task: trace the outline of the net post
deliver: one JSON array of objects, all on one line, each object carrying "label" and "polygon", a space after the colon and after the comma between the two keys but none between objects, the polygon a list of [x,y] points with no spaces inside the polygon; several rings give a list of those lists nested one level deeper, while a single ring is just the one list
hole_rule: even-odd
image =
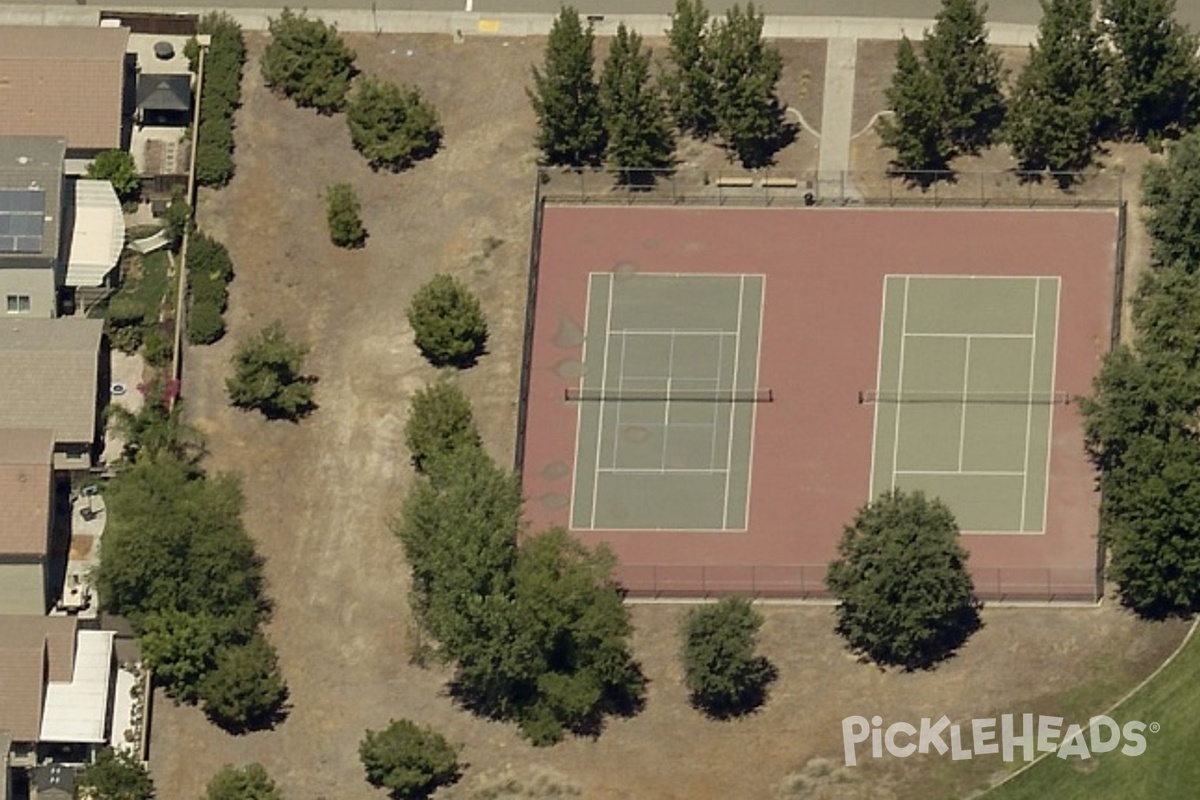
[{"label": "net post", "polygon": [[864,402],[864,393],[860,389],[857,393],[857,404],[861,406]]}]

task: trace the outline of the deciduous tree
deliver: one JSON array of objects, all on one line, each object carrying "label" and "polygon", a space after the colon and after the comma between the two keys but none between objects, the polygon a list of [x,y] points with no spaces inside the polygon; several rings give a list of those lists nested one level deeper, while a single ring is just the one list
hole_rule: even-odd
[{"label": "deciduous tree", "polygon": [[392,797],[402,800],[419,800],[426,797],[439,787],[451,784],[457,780],[460,772],[456,749],[441,735],[427,727],[423,728],[408,720],[394,720],[382,731],[367,730],[359,748],[360,758],[366,770],[368,782],[375,787],[388,789]]},{"label": "deciduous tree", "polygon": [[1042,0],[1043,13],[1036,44],[1030,48],[1030,61],[1018,78],[1006,122],[1005,137],[1024,170],[1078,171],[1090,164],[1109,110],[1109,97],[1106,79],[1106,59],[1095,24],[1091,0]]},{"label": "deciduous tree", "polygon": [[946,135],[955,150],[972,153],[990,144],[995,132],[1003,119],[1004,103],[1001,87],[1003,75],[999,54],[988,45],[985,24],[986,4],[980,5],[977,0],[943,0],[932,29],[926,34],[923,45],[925,65],[939,87]]},{"label": "deciduous tree", "polygon": [[457,383],[450,380],[440,380],[414,393],[411,398],[409,412],[405,425],[405,442],[412,456],[413,465],[422,472],[432,463],[458,450],[481,447],[480,437],[474,421],[470,401]]},{"label": "deciduous tree", "polygon": [[1152,235],[1151,251],[1156,265],[1179,265],[1191,271],[1200,270],[1200,133],[1189,133],[1170,146],[1166,163],[1151,161],[1145,168],[1142,188],[1143,204],[1149,211],[1146,220],[1147,231]]},{"label": "deciduous tree", "polygon": [[100,153],[88,164],[86,172],[88,178],[95,180],[108,180],[122,203],[137,199],[140,191],[140,178],[132,155],[122,150],[108,150]]},{"label": "deciduous tree", "polygon": [[299,107],[311,107],[323,114],[332,114],[344,108],[351,81],[356,71],[354,65],[356,54],[343,41],[335,25],[328,25],[321,20],[308,18],[305,11],[296,13],[285,7],[279,16],[269,20],[270,41],[261,59],[261,71],[266,86],[293,100]]},{"label": "deciduous tree", "polygon": [[203,800],[283,800],[283,795],[262,765],[258,763],[253,763],[240,767],[225,765],[209,782]]},{"label": "deciduous tree", "polygon": [[942,171],[948,169],[948,160],[953,151],[944,114],[944,93],[937,79],[919,60],[910,41],[903,36],[897,51],[897,65],[891,85],[884,92],[893,115],[879,119],[878,129],[883,145],[895,150],[894,166],[900,170],[913,171]]},{"label": "deciduous tree", "polygon": [[750,2],[744,11],[736,4],[715,24],[709,37],[710,63],[714,80],[715,114],[717,130],[724,143],[746,167],[760,167],[768,165],[777,149],[783,144],[787,129],[784,124],[782,107],[776,92],[782,72],[782,59],[777,49],[762,40],[764,17]]},{"label": "deciduous tree", "polygon": [[853,523],[846,527],[838,547],[839,558],[830,564],[826,583],[838,601],[838,630],[853,650],[878,663],[914,669],[928,667],[952,653],[979,627],[979,604],[975,598],[972,580],[966,568],[967,554],[959,541],[959,529],[950,510],[940,500],[926,498],[920,492],[908,493],[897,490],[881,496],[859,510]]},{"label": "deciduous tree", "polygon": [[304,374],[304,360],[307,354],[307,346],[291,342],[278,321],[261,330],[258,335],[243,343],[233,355],[234,375],[225,381],[231,404],[244,409],[257,409],[270,419],[281,418],[295,420],[309,413],[315,406],[313,398],[313,386],[315,379]]},{"label": "deciduous tree", "polygon": [[674,68],[662,78],[670,112],[679,129],[703,139],[708,137],[717,128],[714,114],[715,94],[708,42],[709,28],[709,14],[702,0],[677,0],[671,26],[667,33],[669,48],[669,58]]},{"label": "deciduous tree", "polygon": [[605,130],[597,83],[594,78],[593,50],[594,38],[590,25],[584,29],[577,11],[572,6],[564,6],[553,24],[548,40],[543,68],[532,67],[533,87],[527,91],[538,120],[539,129],[536,138],[536,144],[548,164],[573,166],[594,165],[600,163],[605,147]]},{"label": "deciduous tree", "polygon": [[692,694],[692,703],[709,714],[719,718],[744,714],[760,706],[764,699],[766,688],[775,673],[772,665],[764,658],[755,654],[757,634],[764,619],[746,598],[726,597],[716,604],[696,607],[684,619],[682,660],[685,670],[685,683]]},{"label": "deciduous tree", "polygon": [[279,671],[277,657],[273,647],[258,633],[244,643],[226,645],[216,651],[214,668],[204,676],[199,685],[199,696],[206,715],[219,726],[231,732],[238,733],[272,727],[287,714],[288,689]]},{"label": "deciduous tree", "polygon": [[95,800],[151,800],[155,795],[155,786],[147,769],[129,753],[115,751],[106,747],[98,755],[95,761],[85,767],[80,777],[80,785],[88,791],[89,796]]},{"label": "deciduous tree", "polygon": [[641,181],[653,183],[654,178],[638,171],[663,169],[671,164],[675,141],[667,119],[658,87],[652,83],[650,75],[650,51],[643,51],[641,35],[629,31],[622,22],[613,41],[601,75],[600,86],[600,100],[607,132],[607,162],[619,171],[622,182]]},{"label": "deciduous tree", "polygon": [[368,77],[360,80],[351,97],[347,114],[347,122],[353,146],[368,160],[372,168],[399,171],[410,167],[414,162],[433,156],[441,144],[442,130],[435,110],[423,97],[418,89]]}]

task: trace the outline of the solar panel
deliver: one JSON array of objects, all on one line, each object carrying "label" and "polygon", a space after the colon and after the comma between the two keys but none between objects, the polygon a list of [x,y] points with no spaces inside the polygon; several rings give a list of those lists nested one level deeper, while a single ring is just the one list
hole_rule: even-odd
[{"label": "solar panel", "polygon": [[0,189],[0,253],[36,253],[41,252],[44,242],[42,233],[45,219],[45,192],[41,189]]}]

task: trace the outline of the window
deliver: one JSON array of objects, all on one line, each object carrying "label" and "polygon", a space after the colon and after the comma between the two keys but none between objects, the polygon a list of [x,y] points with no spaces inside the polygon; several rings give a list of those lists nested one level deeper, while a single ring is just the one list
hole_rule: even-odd
[{"label": "window", "polygon": [[31,310],[31,301],[29,295],[23,295],[9,294],[7,297],[7,313],[29,313]]}]

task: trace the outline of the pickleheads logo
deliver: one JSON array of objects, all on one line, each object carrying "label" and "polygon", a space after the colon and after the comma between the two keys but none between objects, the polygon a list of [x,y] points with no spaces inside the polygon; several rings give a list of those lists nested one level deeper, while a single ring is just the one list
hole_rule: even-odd
[{"label": "pickleheads logo", "polygon": [[[916,753],[927,754],[932,749],[942,756],[949,752],[953,760],[967,760],[976,755],[1001,754],[1005,762],[1014,761],[1019,752],[1025,761],[1033,761],[1037,752],[1056,752],[1059,758],[1089,759],[1091,755],[1118,750],[1126,756],[1138,756],[1145,752],[1147,744],[1145,733],[1158,733],[1159,723],[1127,722],[1122,726],[1108,716],[1095,716],[1085,725],[1073,724],[1063,727],[1064,718],[1054,716],[1036,716],[1028,713],[1017,717],[1009,713],[998,718],[974,719],[968,724],[952,724],[946,715],[936,720],[922,718],[917,726],[906,722],[892,722],[885,728],[881,717],[850,716],[842,720],[845,765],[856,766],[859,757],[858,746],[870,740],[871,758],[882,759],[885,753],[897,758],[904,758]],[[963,735],[969,731],[969,742]]]}]

